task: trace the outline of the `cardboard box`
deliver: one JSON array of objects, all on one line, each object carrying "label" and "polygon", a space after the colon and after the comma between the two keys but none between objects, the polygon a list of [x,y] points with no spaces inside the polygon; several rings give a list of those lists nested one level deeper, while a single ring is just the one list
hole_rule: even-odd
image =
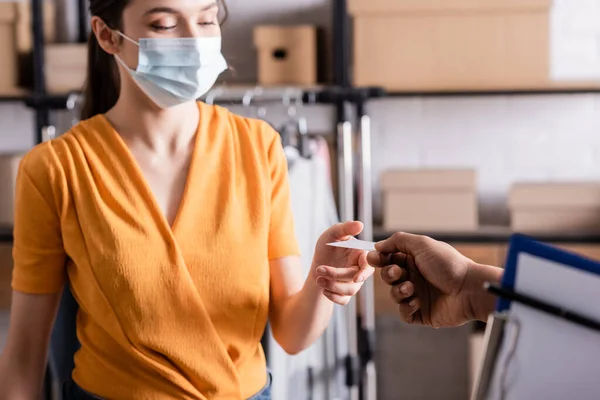
[{"label": "cardboard box", "polygon": [[565,244],[557,243],[556,246],[563,249],[580,255],[596,261],[600,261],[600,246],[596,244],[597,245],[591,244]]},{"label": "cardboard box", "polygon": [[12,226],[14,222],[14,206],[15,188],[18,169],[22,156],[23,155],[5,154],[0,154],[0,225],[5,226]]},{"label": "cardboard box", "polygon": [[47,91],[50,93],[64,94],[69,92],[82,90],[85,84],[87,77],[87,44],[52,44],[45,47],[45,68]]},{"label": "cardboard box", "polygon": [[18,68],[17,53],[15,45],[16,13],[14,3],[4,3],[0,2],[0,94],[4,95],[13,93],[18,85]]},{"label": "cardboard box", "polygon": [[472,170],[400,170],[383,173],[381,185],[383,195],[384,229],[388,231],[439,232],[455,231],[459,232],[472,231],[478,229],[478,201],[476,179],[476,172]]},{"label": "cardboard box", "polygon": [[438,91],[531,89],[552,86],[549,73],[549,16],[550,0],[349,0],[349,9],[354,18],[354,66],[353,83],[357,86],[381,86],[390,91]]},{"label": "cardboard box", "polygon": [[317,29],[313,26],[304,25],[300,26],[257,26],[254,30],[254,44],[258,53],[258,83],[262,85],[299,85],[308,86],[317,84]]},{"label": "cardboard box", "polygon": [[13,264],[12,253],[12,245],[0,244],[0,311],[9,309],[11,304],[12,290],[11,284]]},{"label": "cardboard box", "polygon": [[509,195],[509,207],[511,214],[511,227],[513,231],[526,233],[593,234],[600,234],[600,182],[598,183],[523,183],[514,185]]},{"label": "cardboard box", "polygon": [[[20,53],[27,53],[33,50],[32,22],[31,17],[31,3],[28,1],[21,1],[13,4],[15,4],[17,20],[16,31],[16,41],[17,51]],[[43,3],[44,25],[44,39],[46,43],[54,43],[56,40],[56,9],[55,2],[51,0],[45,0]]]}]

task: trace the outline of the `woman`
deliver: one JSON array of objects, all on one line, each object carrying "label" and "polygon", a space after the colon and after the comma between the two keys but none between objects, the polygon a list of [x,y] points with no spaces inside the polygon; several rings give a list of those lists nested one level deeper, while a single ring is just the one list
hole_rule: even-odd
[{"label": "woman", "polygon": [[209,89],[226,66],[220,51],[219,4],[209,0],[90,0],[93,32],[90,39],[89,77],[83,121],[58,139],[35,147],[22,161],[18,177],[15,222],[13,297],[9,338],[0,363],[0,399],[35,399],[41,387],[50,332],[62,289],[68,280],[80,308],[77,329],[82,348],[76,355],[70,398],[141,399],[269,399],[269,377],[259,340],[269,317],[274,337],[288,353],[297,353],[308,347],[322,334],[332,314],[333,302],[345,305],[374,271],[366,262],[366,253],[327,247],[328,242],[346,240],[362,231],[361,223],[350,222],[331,227],[318,241],[309,278],[303,283],[293,228],[285,159],[278,134],[261,122],[236,116],[221,108],[194,102]]}]

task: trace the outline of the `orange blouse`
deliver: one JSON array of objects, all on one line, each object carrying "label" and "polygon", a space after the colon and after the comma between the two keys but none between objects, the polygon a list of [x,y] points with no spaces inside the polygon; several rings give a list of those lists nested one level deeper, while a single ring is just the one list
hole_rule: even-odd
[{"label": "orange blouse", "polygon": [[269,302],[269,260],[299,254],[294,229],[286,162],[278,134],[264,122],[236,116],[223,108],[199,103],[200,119],[188,180],[179,212],[172,227],[168,224],[130,151],[102,114],[82,122],[63,136],[34,148],[22,161],[18,175],[15,223],[13,289],[34,295],[61,291],[68,278],[80,308],[77,324],[77,332],[82,346],[75,358],[74,380],[85,390],[107,399],[245,399],[258,392],[266,383],[266,364],[260,340],[268,318]]}]

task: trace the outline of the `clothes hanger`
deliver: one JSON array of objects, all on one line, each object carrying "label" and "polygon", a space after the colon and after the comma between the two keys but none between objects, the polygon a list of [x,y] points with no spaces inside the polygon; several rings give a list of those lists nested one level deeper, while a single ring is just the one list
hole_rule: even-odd
[{"label": "clothes hanger", "polygon": [[308,135],[308,122],[306,117],[298,114],[298,109],[302,102],[302,98],[297,96],[293,97],[291,89],[283,96],[283,105],[287,106],[288,120],[284,125],[283,129],[289,137],[289,140],[295,148],[296,147],[301,157],[308,159],[312,159],[313,153],[311,147],[310,139]]}]

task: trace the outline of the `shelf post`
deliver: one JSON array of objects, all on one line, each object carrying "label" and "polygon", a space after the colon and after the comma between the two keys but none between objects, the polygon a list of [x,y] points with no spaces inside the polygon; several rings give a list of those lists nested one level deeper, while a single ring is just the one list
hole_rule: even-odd
[{"label": "shelf post", "polygon": [[[43,97],[46,93],[46,86],[44,68],[45,63],[44,44],[44,23],[43,0],[31,0],[31,15],[33,46],[33,97],[38,99]],[[43,141],[43,130],[49,125],[50,117],[49,109],[45,106],[37,106],[35,109],[35,141],[37,145]]]},{"label": "shelf post", "polygon": [[335,86],[346,88],[351,87],[350,78],[350,25],[346,0],[333,0],[333,39],[334,61],[333,82]]}]

